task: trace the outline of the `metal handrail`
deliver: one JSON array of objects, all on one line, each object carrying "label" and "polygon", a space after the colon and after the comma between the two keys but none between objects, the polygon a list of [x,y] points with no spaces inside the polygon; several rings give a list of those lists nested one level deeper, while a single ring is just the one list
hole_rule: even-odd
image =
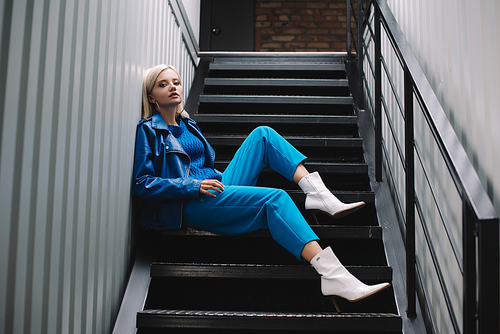
[{"label": "metal handrail", "polygon": [[[414,136],[414,99],[418,103],[462,200],[463,246],[461,259],[456,244],[445,226],[458,265],[463,274],[463,333],[484,333],[499,332],[498,316],[499,312],[499,242],[498,238],[499,226],[499,218],[478,176],[435,95],[407,41],[385,0],[370,0],[368,11],[374,10],[374,31],[370,28],[370,33],[375,40],[375,97],[373,102],[369,93],[370,105],[374,106],[375,132],[375,175],[378,182],[382,181],[383,155],[385,149],[382,131],[382,107],[383,99],[381,87],[382,66],[390,77],[381,53],[381,27],[383,27],[404,72],[404,97],[400,99],[391,81],[391,87],[403,112],[405,140],[403,165],[405,173],[406,192],[405,201],[406,244],[408,317],[416,317],[416,302],[415,298],[417,269],[415,243],[415,214],[418,213],[423,220],[421,204],[415,191],[415,150],[419,159],[417,140]],[[364,97],[364,52],[363,30],[364,26],[362,0],[358,0],[358,44],[357,48],[358,84],[361,88],[358,94],[358,106],[362,109]],[[443,292],[454,329],[456,333],[460,332],[442,275],[437,276]],[[351,33],[350,29],[351,1],[347,0],[347,32],[348,60],[351,61]],[[431,254],[437,274],[441,273],[441,266],[436,256]],[[433,250],[432,240],[425,233],[428,245]],[[442,217],[442,213],[437,196],[433,196]],[[373,72],[373,64],[369,66]],[[424,221],[423,228],[427,228]],[[443,224],[448,225],[444,219]]]}]

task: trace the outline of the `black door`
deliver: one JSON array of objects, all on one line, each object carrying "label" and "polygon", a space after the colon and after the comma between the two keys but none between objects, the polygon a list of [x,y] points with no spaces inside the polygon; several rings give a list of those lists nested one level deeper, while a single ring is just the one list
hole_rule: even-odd
[{"label": "black door", "polygon": [[254,28],[254,0],[201,0],[201,7],[200,34],[200,51],[253,51],[254,47],[254,38],[253,34]]}]

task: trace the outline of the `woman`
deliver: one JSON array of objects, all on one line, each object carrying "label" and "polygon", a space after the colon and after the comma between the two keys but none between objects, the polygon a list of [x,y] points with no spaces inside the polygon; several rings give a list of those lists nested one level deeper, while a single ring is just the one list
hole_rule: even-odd
[{"label": "woman", "polygon": [[215,154],[194,121],[188,117],[182,106],[182,86],[178,72],[172,66],[160,65],[147,70],[143,83],[143,119],[138,123],[135,154],[133,195],[145,203],[138,224],[157,230],[180,228],[181,222],[188,227],[223,234],[241,234],[268,228],[276,241],[299,259],[309,261],[321,276],[322,294],[331,296],[337,310],[336,296],[355,301],[365,298],[388,287],[388,283],[369,286],[362,283],[347,271],[329,247],[323,250],[318,243],[318,239],[286,192],[280,189],[255,187],[259,174],[266,165],[299,185],[306,195],[305,209],[324,213],[334,217],[344,216],[362,207],[364,202],[343,204],[326,188],[317,172],[310,174],[303,164],[306,158],[270,127],[259,127],[250,134],[239,149],[225,171],[221,173],[214,168]]}]

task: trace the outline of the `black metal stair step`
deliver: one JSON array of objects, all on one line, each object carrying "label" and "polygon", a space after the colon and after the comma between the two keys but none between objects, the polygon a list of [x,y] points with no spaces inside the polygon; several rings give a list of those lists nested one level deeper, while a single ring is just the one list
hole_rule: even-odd
[{"label": "black metal stair step", "polygon": [[307,124],[318,125],[323,124],[334,125],[338,124],[343,125],[357,125],[357,116],[333,115],[282,115],[278,114],[274,115],[236,114],[195,114],[191,116],[196,122],[215,123],[246,123],[258,125],[277,124],[300,124],[304,125]]},{"label": "black metal stair step", "polygon": [[272,96],[266,95],[201,95],[199,101],[198,113],[228,113],[233,114],[237,113],[246,114],[295,114],[304,115],[308,114],[321,115],[354,115],[352,97],[338,96],[334,97],[326,96],[310,96],[276,95]]},{"label": "black metal stair step", "polygon": [[254,78],[258,77],[265,78],[288,78],[333,79],[342,79],[346,78],[345,64],[327,64],[323,65],[297,64],[244,64],[235,63],[221,64],[211,63],[209,68],[208,77],[243,78]]},{"label": "black metal stair step", "polygon": [[339,87],[348,87],[348,79],[313,79],[267,78],[205,78],[205,87],[216,86],[237,86],[250,87],[254,86],[269,87],[279,86],[277,87],[293,87],[298,86],[302,88],[309,87],[315,87],[313,88],[324,87],[332,88]]},{"label": "black metal stair step", "polygon": [[[334,195],[342,201],[347,203],[354,202],[363,201],[367,204],[374,204],[375,200],[375,196],[374,192],[370,191],[346,191],[330,190]],[[304,194],[302,190],[288,190],[287,192],[292,199],[297,203],[304,203],[306,195]],[[350,223],[345,225],[350,226]],[[346,220],[344,218],[342,221]]]},{"label": "black metal stair step", "polygon": [[319,332],[344,333],[374,332],[383,333],[401,333],[402,321],[398,315],[390,313],[356,313],[350,314],[344,313],[340,314],[327,312],[307,313],[281,312],[245,312],[223,311],[191,310],[172,310],[150,309],[137,313],[137,328],[202,329],[210,329],[238,331],[242,329],[247,330],[274,330],[294,332],[299,331],[310,333]]},{"label": "black metal stair step", "polygon": [[204,135],[247,135],[258,126],[270,126],[283,136],[293,135],[298,136],[316,136],[319,134],[326,134],[340,138],[358,138],[357,116],[333,115],[313,115],[263,114],[259,115],[255,114],[194,114],[190,116],[197,122]]},{"label": "black metal stair step", "polygon": [[222,103],[245,104],[280,104],[323,105],[328,105],[332,106],[339,105],[352,105],[353,101],[353,97],[345,97],[305,96],[295,96],[291,95],[285,96],[275,95],[271,96],[261,95],[200,95],[200,103],[216,103],[220,104]]},{"label": "black metal stair step", "polygon": [[345,53],[319,53],[315,52],[311,53],[299,53],[283,52],[279,53],[271,52],[232,52],[230,53],[213,51],[205,52],[200,52],[200,57],[213,57],[213,63],[236,63],[247,62],[270,63],[335,63],[339,64],[343,63],[348,54]]},{"label": "black metal stair step", "polygon": [[209,67],[209,71],[248,71],[246,70],[255,71],[276,71],[276,70],[293,72],[306,71],[314,71],[312,72],[320,71],[324,72],[345,71],[345,64],[341,63],[327,62],[275,62],[253,61],[240,61],[238,62],[212,62]]},{"label": "black metal stair step", "polygon": [[[342,138],[330,136],[284,136],[284,138],[305,155],[307,156],[309,162],[364,162],[364,152],[361,138]],[[236,152],[248,135],[221,135],[209,134],[205,136],[208,141],[216,151],[216,157],[221,160],[231,160]]]},{"label": "black metal stair step", "polygon": [[[182,263],[160,262],[152,262],[150,267],[151,277],[186,277],[209,278],[276,279],[313,280],[318,280],[319,277],[315,270],[309,265],[280,265],[258,264],[228,264],[206,263]],[[392,281],[392,268],[385,266],[346,266],[349,272],[356,276],[359,279],[366,282],[370,281],[383,282]]]},{"label": "black metal stair step", "polygon": [[[341,162],[331,163],[313,162],[311,163],[306,163],[307,168],[312,172],[316,171],[322,174],[322,178],[325,179],[328,176],[325,174],[366,174],[368,171],[368,165],[365,163],[339,163]],[[215,168],[223,172],[228,165],[230,161],[215,161]],[[270,169],[266,168],[262,171],[261,175],[267,173],[276,173]],[[324,180],[325,183],[327,182]]]},{"label": "black metal stair step", "polygon": [[[296,148],[303,147],[308,147],[323,148],[332,147],[355,148],[362,148],[363,144],[362,138],[342,138],[324,135],[322,136],[318,135],[313,137],[309,136],[282,136]],[[212,146],[234,146],[239,147],[247,137],[246,135],[207,135],[206,138]]]},{"label": "black metal stair step", "polygon": [[[315,171],[319,172],[324,183],[329,189],[359,191],[370,191],[370,184],[368,174],[368,165],[364,163],[339,163],[335,162],[331,163],[314,162],[304,164],[311,173]],[[266,167],[260,174],[257,183],[258,186],[264,186],[274,188],[279,188],[285,190],[291,190],[296,189],[296,185],[278,173]],[[228,165],[230,161],[215,161],[215,168],[220,171],[224,171]]]},{"label": "black metal stair step", "polygon": [[[318,213],[315,217],[319,220],[319,225],[331,226],[354,227],[358,227],[362,228],[371,226],[378,227],[378,222],[376,218],[375,199],[375,194],[371,191],[337,191],[333,190],[332,193],[343,202],[348,203],[363,201],[366,203],[365,207],[347,216],[340,219],[334,219],[325,214]],[[318,226],[310,211],[305,210],[304,204],[306,195],[300,190],[287,190],[287,192],[301,212],[308,223],[312,226]],[[347,229],[345,233],[353,233],[348,231]]]},{"label": "black metal stair step", "polygon": [[233,94],[270,95],[296,95],[319,96],[350,96],[350,93],[347,79],[306,79],[266,78],[206,78],[204,82],[204,94]]},{"label": "black metal stair step", "polygon": [[[382,230],[380,226],[346,226],[324,225],[312,225],[311,227],[314,232],[322,239],[353,240],[353,239],[376,240],[382,240]],[[205,237],[225,239],[246,239],[250,238],[254,239],[273,238],[268,230],[259,230],[254,232],[241,235],[227,235],[215,233],[189,228],[182,228],[163,231],[162,234],[168,236],[183,237]]]},{"label": "black metal stair step", "polygon": [[[214,235],[201,232],[194,234],[181,234],[178,229],[165,232],[160,236],[162,241],[158,249],[158,256],[154,259],[158,261],[190,263],[208,263],[212,262],[227,263],[277,264],[297,264],[298,259],[275,241],[268,230],[263,230],[261,235],[252,235],[253,233],[242,235]],[[363,235],[358,238],[341,230],[337,233],[322,234],[318,233],[322,247],[330,246],[343,264],[347,266],[387,266],[382,239],[375,235],[369,235],[369,229],[362,231]],[[371,232],[378,233],[376,229]]]}]

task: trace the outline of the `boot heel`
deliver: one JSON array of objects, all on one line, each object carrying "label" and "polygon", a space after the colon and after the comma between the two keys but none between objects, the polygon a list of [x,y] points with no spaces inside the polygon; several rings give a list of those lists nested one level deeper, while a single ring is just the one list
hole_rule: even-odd
[{"label": "boot heel", "polygon": [[318,220],[317,217],[317,213],[321,210],[309,210],[311,214],[314,218],[316,223],[316,225],[320,225]]},{"label": "boot heel", "polygon": [[334,295],[330,296],[329,297],[329,298],[332,302],[334,305],[336,309],[338,314],[342,313],[341,312],[339,307],[338,306],[336,296],[332,296]]}]

